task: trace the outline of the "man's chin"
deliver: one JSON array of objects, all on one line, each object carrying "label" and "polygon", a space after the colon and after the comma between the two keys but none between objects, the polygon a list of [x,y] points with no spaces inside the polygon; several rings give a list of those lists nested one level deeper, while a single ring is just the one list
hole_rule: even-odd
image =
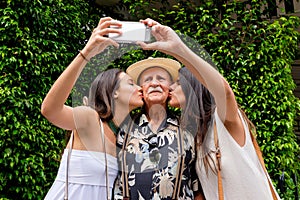
[{"label": "man's chin", "polygon": [[146,99],[145,98],[145,102],[148,102],[152,104],[164,104],[166,102],[166,98],[164,98],[160,95],[161,96],[152,96]]}]

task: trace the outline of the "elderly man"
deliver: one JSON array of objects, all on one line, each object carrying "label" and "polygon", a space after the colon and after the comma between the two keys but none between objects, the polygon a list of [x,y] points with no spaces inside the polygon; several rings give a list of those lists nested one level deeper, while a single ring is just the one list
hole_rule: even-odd
[{"label": "elderly man", "polygon": [[192,182],[191,175],[194,168],[194,162],[195,157],[194,146],[194,139],[192,135],[186,131],[180,130],[176,116],[172,115],[168,109],[167,102],[169,95],[169,87],[173,81],[177,80],[178,74],[178,70],[181,66],[179,62],[166,58],[150,58],[138,62],[130,66],[126,71],[142,88],[145,105],[141,113],[134,117],[131,123],[127,120],[119,133],[117,144],[119,148],[118,156],[120,172],[117,179],[115,187],[115,199],[183,199],[193,199]]}]

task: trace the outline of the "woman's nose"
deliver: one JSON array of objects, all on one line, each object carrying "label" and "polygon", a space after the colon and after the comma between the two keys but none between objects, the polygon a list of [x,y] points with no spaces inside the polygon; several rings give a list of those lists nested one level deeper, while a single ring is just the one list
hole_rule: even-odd
[{"label": "woman's nose", "polygon": [[135,85],[138,91],[142,91],[142,87],[138,85]]},{"label": "woman's nose", "polygon": [[170,91],[173,91],[175,88],[175,84],[170,85],[170,89],[169,87]]}]

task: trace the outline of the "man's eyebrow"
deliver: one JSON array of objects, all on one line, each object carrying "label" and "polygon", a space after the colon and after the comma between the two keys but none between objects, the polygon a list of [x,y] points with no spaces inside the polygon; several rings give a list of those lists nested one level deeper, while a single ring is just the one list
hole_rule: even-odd
[{"label": "man's eyebrow", "polygon": [[145,75],[147,76],[143,77],[143,80],[145,80],[153,78],[153,76],[149,75]]},{"label": "man's eyebrow", "polygon": [[166,77],[159,74],[157,76],[160,78],[166,78]]}]

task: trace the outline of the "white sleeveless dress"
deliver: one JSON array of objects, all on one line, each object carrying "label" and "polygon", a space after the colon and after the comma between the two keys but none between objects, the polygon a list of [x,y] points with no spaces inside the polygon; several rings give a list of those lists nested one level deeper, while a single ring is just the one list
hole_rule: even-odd
[{"label": "white sleeveless dress", "polygon": [[[68,196],[70,200],[87,200],[106,199],[107,197],[106,179],[105,164],[105,154],[102,152],[98,152],[79,150],[72,149],[72,151],[69,165],[68,188]],[[60,165],[57,176],[52,186],[45,197],[45,200],[63,200],[65,191],[66,171],[68,149],[65,149]],[[118,170],[117,159],[107,153],[108,181],[109,185],[110,197],[112,194],[112,190],[115,179],[117,175]]]},{"label": "white sleeveless dress", "polygon": [[[224,197],[225,200],[273,200],[272,195],[268,183],[269,175],[264,172],[254,148],[248,127],[240,112],[239,115],[242,120],[245,132],[246,138],[245,144],[243,146],[239,146],[229,133],[220,119],[216,111],[213,116],[216,121],[217,133],[218,133],[219,145],[221,152],[221,173],[223,185]],[[201,150],[198,149],[197,163],[196,168],[199,179],[203,188],[204,194],[207,200],[218,200],[218,184],[217,175],[209,167],[207,174],[203,164]],[[208,131],[205,142],[206,148],[210,150],[209,153],[216,164],[213,126],[211,126]],[[277,199],[281,199],[280,198],[276,192]]]}]

